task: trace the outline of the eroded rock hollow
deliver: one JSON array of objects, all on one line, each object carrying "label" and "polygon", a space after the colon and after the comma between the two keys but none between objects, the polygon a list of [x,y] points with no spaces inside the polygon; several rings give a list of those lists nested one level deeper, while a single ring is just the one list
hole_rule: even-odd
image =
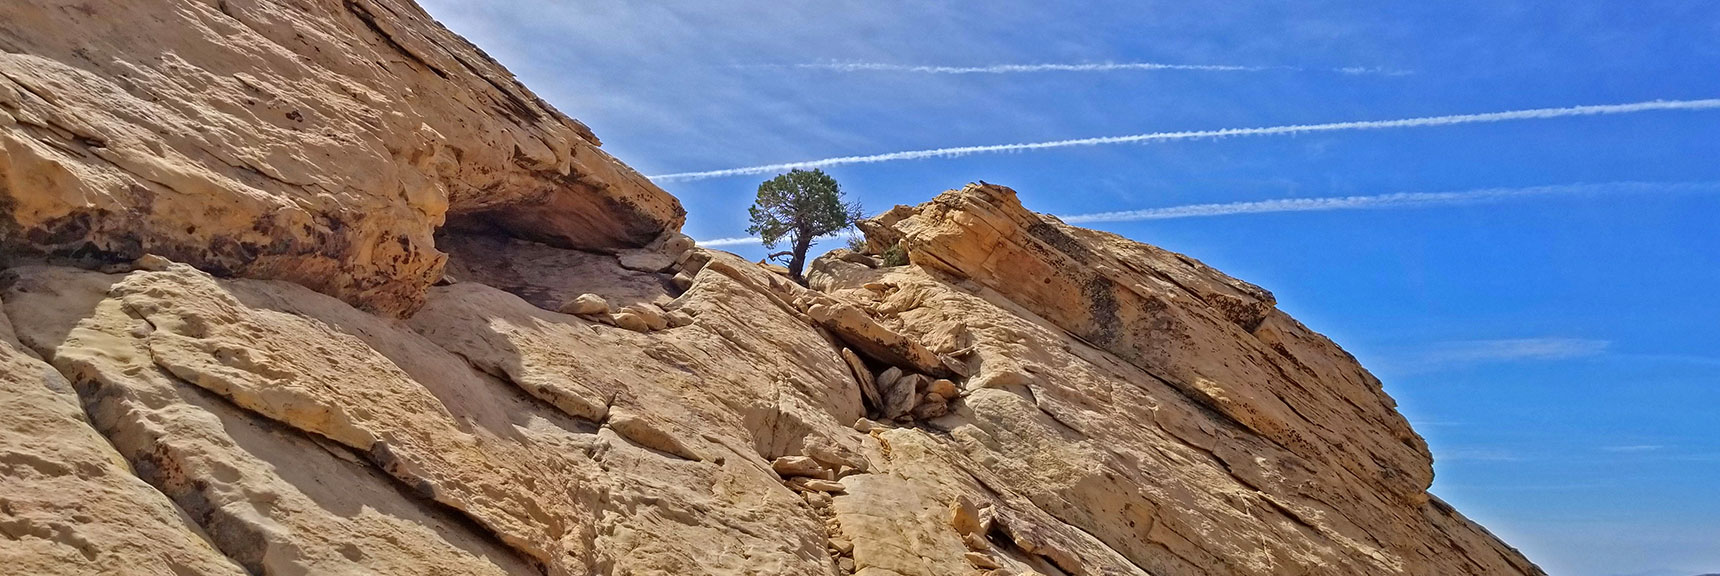
[{"label": "eroded rock hollow", "polygon": [[[598,138],[521,87],[503,69],[406,0],[170,0],[149,3],[12,0],[0,6],[0,233],[7,259],[0,292],[0,566],[19,574],[361,574],[986,576],[1388,574],[1543,574],[1519,553],[1430,494],[1431,455],[1375,379],[1339,347],[1276,309],[1270,292],[1170,252],[1032,213],[1004,186],[972,185],[867,221],[868,254],[837,250],[813,262],[807,285],[680,235],[680,203],[599,148]],[[888,267],[875,255],[899,245],[910,262]]]}]

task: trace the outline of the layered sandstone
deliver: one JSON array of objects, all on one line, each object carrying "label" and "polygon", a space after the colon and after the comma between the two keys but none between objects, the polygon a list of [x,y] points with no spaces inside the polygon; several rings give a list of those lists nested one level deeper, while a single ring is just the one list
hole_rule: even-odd
[{"label": "layered sandstone", "polygon": [[399,314],[414,311],[444,262],[431,237],[445,221],[587,250],[642,246],[683,221],[679,202],[603,151],[589,129],[545,104],[475,47],[441,27],[409,0],[170,0],[163,2],[81,2],[10,0],[0,7],[0,221],[0,241],[8,251],[124,261],[152,252],[224,275],[282,279],[301,283],[377,312]]},{"label": "layered sandstone", "polygon": [[837,251],[812,263],[808,287],[733,255],[691,246],[675,201],[602,152],[589,132],[530,96],[495,65],[405,1],[173,1],[169,7],[20,0],[0,8],[0,189],[9,262],[0,278],[0,563],[28,574],[389,574],[1017,576],[1021,575],[1542,574],[1517,552],[1427,493],[1432,458],[1375,379],[1337,346],[1276,309],[1271,294],[1183,256],[1032,213],[1004,186],[973,185],[865,223],[871,253],[900,245],[911,263],[889,268],[873,255]]}]

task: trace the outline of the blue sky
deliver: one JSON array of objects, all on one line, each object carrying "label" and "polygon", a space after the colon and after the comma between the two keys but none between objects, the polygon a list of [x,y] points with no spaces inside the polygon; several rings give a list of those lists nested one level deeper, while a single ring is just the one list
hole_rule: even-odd
[{"label": "blue sky", "polygon": [[[925,201],[938,192],[978,179],[1014,186],[1031,209],[1063,215],[1145,210],[1162,217],[1191,211],[1155,209],[1204,204],[1254,204],[1193,210],[1211,215],[1087,223],[1188,254],[1276,292],[1284,309],[1341,343],[1377,373],[1436,453],[1435,491],[1559,576],[1679,576],[1720,570],[1720,304],[1714,296],[1720,274],[1720,108],[1689,109],[1062,147],[825,167],[872,211]],[[677,1],[424,0],[432,13],[494,55],[549,101],[593,127],[610,151],[647,174],[664,175],[893,152],[1190,131],[1389,120],[1720,97],[1720,3],[1709,0],[1358,2],[1028,2],[868,1],[738,3]],[[747,206],[762,175],[663,181],[691,212],[686,232],[702,239],[744,236]],[[1350,197],[1360,200],[1276,203],[1284,199]]]}]

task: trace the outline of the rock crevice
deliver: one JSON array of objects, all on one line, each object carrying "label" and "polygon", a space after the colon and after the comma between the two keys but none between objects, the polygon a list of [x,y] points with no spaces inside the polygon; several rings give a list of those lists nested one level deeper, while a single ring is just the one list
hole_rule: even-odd
[{"label": "rock crevice", "polygon": [[172,0],[151,5],[14,0],[0,12],[0,243],[0,416],[0,564],[34,574],[401,574],[973,576],[1381,574],[1545,576],[1523,556],[1428,493],[1432,456],[1377,380],[1338,346],[1276,309],[1273,294],[1181,255],[1031,213],[1007,187],[979,183],[864,221],[866,253],[838,250],[814,261],[805,287],[770,267],[697,246],[678,231],[684,215],[678,201],[602,150],[591,131],[535,97],[492,60],[405,0]]}]

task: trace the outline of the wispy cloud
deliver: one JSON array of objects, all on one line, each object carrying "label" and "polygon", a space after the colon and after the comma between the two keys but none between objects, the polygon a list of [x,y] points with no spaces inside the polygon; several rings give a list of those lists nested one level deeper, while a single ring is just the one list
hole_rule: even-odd
[{"label": "wispy cloud", "polygon": [[971,66],[910,65],[875,62],[822,62],[818,63],[752,65],[743,67],[812,70],[851,73],[860,72],[878,72],[957,75],[986,74],[994,75],[1028,73],[1069,72],[1082,73],[1144,71],[1254,72],[1275,71],[1319,71],[1351,75],[1403,76],[1413,72],[1379,67],[1347,67],[1327,69],[1313,69],[1290,66],[1264,66],[1209,64],[1180,64],[1144,62],[1006,64]]},{"label": "wispy cloud", "polygon": [[1535,360],[1561,360],[1595,356],[1604,353],[1611,345],[1611,341],[1573,338],[1525,338],[1447,342],[1431,346],[1425,352],[1424,359],[1429,362],[1446,363],[1472,363]]},{"label": "wispy cloud", "polygon": [[1038,142],[914,150],[871,155],[838,157],[806,161],[706,171],[665,174],[649,177],[656,182],[672,182],[775,173],[798,168],[803,169],[936,158],[951,158],[979,154],[1028,151],[1060,148],[1245,136],[1262,136],[1460,125],[1583,116],[1627,114],[1654,111],[1682,110],[1686,111],[1720,109],[1720,98],[1696,100],[1660,100],[1623,104],[1531,109],[1488,113],[1421,117],[1404,119],[1273,126],[1265,127],[1152,133]]},{"label": "wispy cloud", "polygon": [[1544,196],[1622,193],[1720,191],[1720,182],[1689,182],[1667,183],[1637,182],[1611,182],[1508,188],[1492,188],[1461,191],[1416,193],[1411,192],[1361,196],[1296,198],[1227,203],[1200,204],[1073,215],[1061,218],[1067,223],[1076,224],[1135,221],[1268,213],[1403,208],[1485,203]]},{"label": "wispy cloud", "polygon": [[1628,445],[1606,446],[1600,448],[1601,451],[1615,453],[1641,453],[1658,451],[1663,449],[1664,445],[1637,444],[1639,445]]},{"label": "wispy cloud", "polygon": [[1524,460],[1521,456],[1507,449],[1487,447],[1473,447],[1471,448],[1460,448],[1441,451],[1435,454],[1436,460],[1451,461],[1509,462]]}]

